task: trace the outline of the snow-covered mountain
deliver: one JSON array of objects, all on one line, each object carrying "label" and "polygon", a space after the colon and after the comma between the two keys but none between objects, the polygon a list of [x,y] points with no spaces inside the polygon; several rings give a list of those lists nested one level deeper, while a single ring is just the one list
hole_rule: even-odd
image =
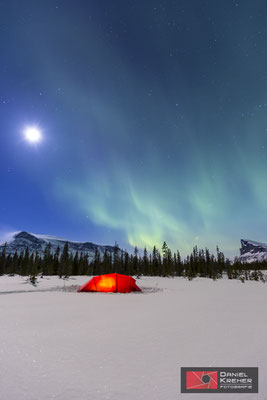
[{"label": "snow-covered mountain", "polygon": [[50,242],[51,246],[51,251],[52,253],[56,251],[59,246],[59,248],[61,253],[65,244],[68,241],[70,253],[76,253],[77,250],[79,254],[88,254],[89,259],[94,257],[95,252],[96,248],[97,248],[101,256],[103,255],[106,249],[110,253],[114,252],[114,246],[103,246],[94,244],[90,242],[79,242],[69,241],[65,239],[47,235],[42,235],[30,233],[23,231],[20,232],[15,232],[9,236],[8,240],[0,245],[0,252],[1,252],[6,242],[7,245],[6,248],[6,254],[14,254],[16,250],[18,254],[23,250],[24,252],[28,246],[28,248],[30,253],[38,251],[38,253],[42,256],[45,248]]},{"label": "snow-covered mountain", "polygon": [[267,260],[267,244],[256,242],[256,241],[241,239],[240,257],[238,258],[242,261],[248,262],[259,261]]}]

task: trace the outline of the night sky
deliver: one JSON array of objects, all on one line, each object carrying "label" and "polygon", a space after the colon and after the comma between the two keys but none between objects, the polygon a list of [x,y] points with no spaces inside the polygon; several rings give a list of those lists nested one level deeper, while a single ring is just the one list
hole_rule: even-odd
[{"label": "night sky", "polygon": [[[226,0],[152,0],[32,0],[0,1],[0,163],[1,201],[0,232],[23,230],[102,244],[113,244],[116,240],[122,248],[161,246],[164,239],[173,250],[179,249],[185,256],[195,244],[215,250],[216,243],[230,257],[239,254],[240,237],[266,242],[267,187],[267,2],[263,0],[236,1]],[[38,143],[29,143],[23,134],[28,126],[40,129],[43,139]]]}]

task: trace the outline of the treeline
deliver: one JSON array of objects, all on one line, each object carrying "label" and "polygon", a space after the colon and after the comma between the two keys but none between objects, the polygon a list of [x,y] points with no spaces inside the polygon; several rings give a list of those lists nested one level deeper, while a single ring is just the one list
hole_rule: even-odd
[{"label": "treeline", "polygon": [[149,255],[145,247],[142,256],[136,246],[132,255],[119,249],[116,243],[112,253],[105,251],[104,255],[100,254],[96,247],[93,259],[89,260],[88,255],[79,253],[73,254],[69,252],[68,242],[66,242],[61,253],[59,248],[52,254],[50,243],[46,247],[42,257],[37,253],[30,253],[28,248],[18,254],[16,251],[13,255],[7,254],[5,245],[0,256],[0,275],[6,274],[11,275],[18,274],[24,276],[29,276],[34,283],[36,275],[58,275],[61,279],[73,275],[97,275],[116,272],[116,273],[139,276],[154,276],[171,277],[178,276],[185,277],[191,280],[196,277],[206,277],[216,280],[227,274],[229,279],[253,280],[265,280],[264,275],[261,270],[267,270],[267,261],[250,263],[246,263],[239,261],[237,257],[234,262],[230,262],[218,248],[216,250],[216,255],[211,254],[208,249],[198,249],[196,245],[191,253],[183,261],[179,252],[173,253],[164,241],[160,252],[154,245],[153,252]]}]

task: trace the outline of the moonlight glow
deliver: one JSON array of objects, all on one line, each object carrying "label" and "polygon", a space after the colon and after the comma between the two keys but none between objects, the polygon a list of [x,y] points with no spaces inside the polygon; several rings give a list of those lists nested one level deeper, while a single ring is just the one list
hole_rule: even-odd
[{"label": "moonlight glow", "polygon": [[32,126],[28,127],[27,126],[24,130],[24,136],[26,140],[30,143],[37,143],[41,141],[42,139],[42,135],[40,129],[36,127]]}]

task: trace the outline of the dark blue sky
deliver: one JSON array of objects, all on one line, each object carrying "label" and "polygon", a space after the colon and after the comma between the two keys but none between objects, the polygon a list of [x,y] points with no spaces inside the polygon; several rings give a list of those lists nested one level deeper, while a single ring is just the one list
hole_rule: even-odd
[{"label": "dark blue sky", "polygon": [[[174,1],[91,1],[13,0],[0,2],[0,63],[1,79],[0,102],[0,149],[1,209],[0,232],[19,230],[58,235],[74,240],[85,240],[112,245],[116,240],[123,247],[161,245],[164,239],[174,249],[179,248],[185,255],[195,244],[213,249],[217,243],[228,256],[237,255],[240,237],[266,242],[267,180],[267,31],[267,1],[194,0]],[[41,130],[43,141],[34,145],[25,140],[24,131],[27,126],[36,126]]]}]

